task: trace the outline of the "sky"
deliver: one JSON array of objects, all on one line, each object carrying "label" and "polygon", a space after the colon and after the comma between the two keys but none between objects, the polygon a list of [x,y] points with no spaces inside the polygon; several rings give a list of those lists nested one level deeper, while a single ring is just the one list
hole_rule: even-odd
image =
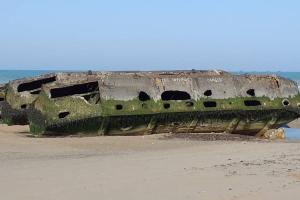
[{"label": "sky", "polygon": [[284,0],[205,0],[105,0],[0,0],[0,69],[24,69],[69,70],[158,70],[193,69],[220,69],[232,71],[300,71],[300,1]]}]

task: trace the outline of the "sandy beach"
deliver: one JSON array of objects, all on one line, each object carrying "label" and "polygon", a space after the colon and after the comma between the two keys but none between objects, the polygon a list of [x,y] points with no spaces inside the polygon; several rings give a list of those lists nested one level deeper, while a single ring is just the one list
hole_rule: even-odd
[{"label": "sandy beach", "polygon": [[0,199],[11,200],[21,199],[26,200],[54,199],[58,200],[63,199],[160,199],[211,199],[298,199],[300,194],[300,143],[294,142],[261,140],[245,138],[232,140],[204,141],[200,137],[193,135],[186,137],[181,135],[175,136],[161,135],[139,136],[70,137],[42,138],[27,137],[28,126],[12,126],[0,125]]},{"label": "sandy beach", "polygon": [[293,121],[288,124],[288,127],[292,128],[296,128],[300,129],[300,119],[299,118]]}]

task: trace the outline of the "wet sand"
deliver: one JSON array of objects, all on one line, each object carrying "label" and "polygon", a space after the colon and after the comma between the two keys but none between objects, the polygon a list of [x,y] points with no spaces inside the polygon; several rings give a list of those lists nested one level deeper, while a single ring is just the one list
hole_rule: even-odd
[{"label": "wet sand", "polygon": [[12,126],[0,125],[0,199],[11,200],[20,199],[24,200],[57,199],[79,199],[131,199],[160,199],[164,200],[169,199],[177,200],[188,199],[256,199],[299,199],[300,193],[300,143],[296,142],[260,140],[253,138],[230,138],[221,136],[211,137],[195,135],[174,135],[126,136],[82,137],[33,138],[27,136],[28,126]]}]

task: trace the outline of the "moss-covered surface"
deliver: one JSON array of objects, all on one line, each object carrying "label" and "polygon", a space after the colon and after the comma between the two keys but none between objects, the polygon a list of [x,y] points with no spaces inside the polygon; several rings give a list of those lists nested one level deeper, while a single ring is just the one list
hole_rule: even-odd
[{"label": "moss-covered surface", "polygon": [[2,107],[5,100],[5,87],[3,86],[4,87],[0,87],[0,124],[3,123],[2,116]]},{"label": "moss-covered surface", "polygon": [[[89,103],[81,97],[66,97],[54,99],[50,99],[45,92],[42,92],[30,110],[29,118],[31,133],[39,135],[47,132],[68,133],[91,133],[103,135],[104,134],[144,134],[164,132],[167,131],[174,132],[174,126],[178,130],[196,132],[226,131],[237,132],[247,131],[250,133],[257,132],[267,126],[269,121],[276,119],[270,126],[274,127],[280,124],[289,122],[299,116],[299,109],[300,95],[286,99],[289,101],[289,105],[283,105],[284,98],[279,98],[271,100],[267,97],[255,97],[223,99],[216,99],[204,98],[196,101],[192,100],[184,101],[154,101],[153,99],[146,101],[140,101],[137,99],[127,101],[113,100],[103,100],[98,103]],[[262,103],[258,106],[245,106],[244,100],[256,100]],[[205,107],[203,103],[207,101],[212,101],[216,102],[216,107]],[[67,111],[69,114],[60,119],[59,114]]]},{"label": "moss-covered surface", "polygon": [[73,134],[83,134],[110,135],[127,135],[144,134],[165,133],[174,132],[172,133],[193,132],[222,132],[226,131],[233,119],[239,119],[239,122],[234,129],[229,130],[230,133],[254,134],[258,132],[267,125],[268,122],[271,121],[273,116],[277,116],[277,123],[268,128],[275,128],[289,121],[295,117],[295,113],[284,112],[281,110],[275,110],[263,111],[222,111],[218,112],[214,111],[204,112],[182,113],[170,113],[147,115],[134,115],[124,116],[102,117],[88,118],[79,120],[67,121],[55,124],[40,126],[44,123],[39,124],[35,123],[30,123],[31,132],[36,135],[47,134],[56,134],[60,135]]},{"label": "moss-covered surface", "polygon": [[38,96],[37,94],[33,95],[28,92],[29,93],[24,93],[21,95],[20,93],[16,93],[14,89],[8,84],[6,87],[5,96],[5,101],[2,105],[2,113],[1,111],[2,122],[9,125],[24,125],[28,124],[28,120],[27,113],[28,108]]},{"label": "moss-covered surface", "polygon": [[21,110],[15,109],[12,108],[7,102],[3,102],[2,105],[2,112],[1,110],[2,118],[2,122],[10,126],[13,125],[24,125],[28,124],[28,120],[27,113],[26,109]]},{"label": "moss-covered surface", "polygon": [[14,89],[8,84],[6,90],[6,99],[5,99],[7,103],[12,107],[10,108],[17,110],[21,110],[22,105],[26,105],[27,107],[35,100],[38,95],[33,95],[28,92],[26,93],[16,93]]}]

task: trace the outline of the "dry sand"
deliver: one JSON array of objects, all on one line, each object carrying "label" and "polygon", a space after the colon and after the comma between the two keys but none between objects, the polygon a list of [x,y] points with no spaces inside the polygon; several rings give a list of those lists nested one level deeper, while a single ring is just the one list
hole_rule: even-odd
[{"label": "dry sand", "polygon": [[248,138],[235,138],[231,141],[204,141],[197,135],[190,135],[185,138],[182,134],[177,137],[162,135],[120,137],[116,136],[95,137],[33,138],[26,136],[28,127],[24,126],[7,127],[6,125],[0,125],[0,200],[32,200],[53,199],[57,200],[66,199],[78,200],[87,199],[128,199],[133,200],[150,199],[163,200],[170,199],[174,200],[193,199],[209,200],[216,199],[273,199],[299,199],[300,193],[300,143],[281,141],[265,141]]},{"label": "dry sand", "polygon": [[296,128],[300,129],[300,118],[297,119],[293,121],[286,125],[288,125],[288,127],[292,128]]}]

